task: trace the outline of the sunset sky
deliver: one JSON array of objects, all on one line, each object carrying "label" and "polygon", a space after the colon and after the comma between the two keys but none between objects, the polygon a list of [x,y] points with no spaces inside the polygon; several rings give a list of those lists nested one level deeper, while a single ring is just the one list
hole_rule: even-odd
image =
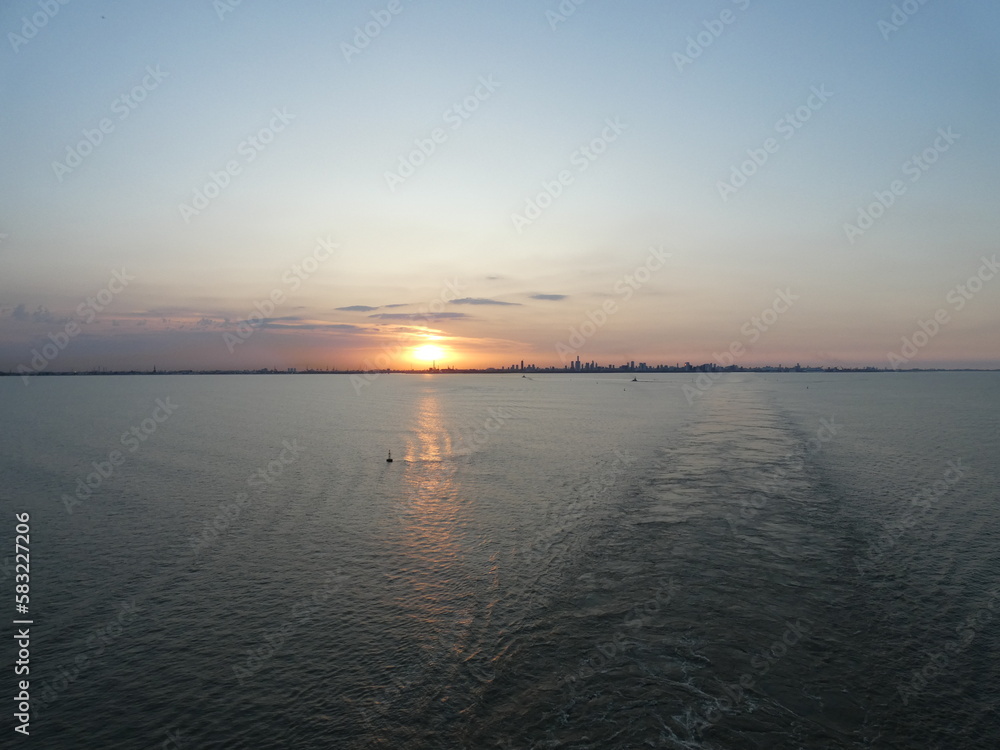
[{"label": "sunset sky", "polygon": [[442,366],[560,365],[574,356],[604,364],[709,362],[738,343],[737,364],[887,365],[893,351],[914,367],[1000,367],[1000,275],[994,268],[1000,230],[999,6],[991,0],[806,3],[789,0],[489,2],[266,2],[262,0],[125,3],[10,0],[0,5],[0,133],[0,369],[335,367],[424,367],[423,353]]}]

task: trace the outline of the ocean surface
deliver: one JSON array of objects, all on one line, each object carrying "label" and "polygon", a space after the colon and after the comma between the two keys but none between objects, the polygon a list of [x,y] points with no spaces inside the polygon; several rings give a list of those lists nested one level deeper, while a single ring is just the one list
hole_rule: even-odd
[{"label": "ocean surface", "polygon": [[[360,384],[348,376],[187,376],[0,378],[0,461],[5,585],[13,592],[14,512],[30,512],[31,746],[50,749],[183,748],[503,748],[996,748],[1000,734],[1000,373],[802,374],[648,375],[430,375],[385,374]],[[14,691],[13,648],[4,649],[5,691]],[[4,733],[11,734],[10,693]]]}]

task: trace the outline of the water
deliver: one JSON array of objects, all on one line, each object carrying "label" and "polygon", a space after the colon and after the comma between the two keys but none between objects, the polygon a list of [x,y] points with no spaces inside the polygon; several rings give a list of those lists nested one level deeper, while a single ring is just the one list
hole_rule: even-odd
[{"label": "water", "polygon": [[[31,734],[45,748],[946,748],[997,746],[1000,553],[999,375],[994,373],[818,374],[734,374],[719,378],[687,402],[685,375],[599,376],[382,375],[357,394],[348,376],[178,376],[0,379],[2,499],[5,510],[31,512]],[[11,550],[14,521],[8,514],[3,537]]]}]

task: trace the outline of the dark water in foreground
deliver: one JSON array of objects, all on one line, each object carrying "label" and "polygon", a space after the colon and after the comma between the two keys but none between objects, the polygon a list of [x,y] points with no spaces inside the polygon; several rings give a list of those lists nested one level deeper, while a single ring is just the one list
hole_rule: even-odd
[{"label": "dark water in foreground", "polygon": [[[691,376],[533,376],[381,376],[357,395],[347,376],[174,376],[0,379],[4,581],[13,588],[13,511],[31,513],[31,741],[38,748],[936,748],[1000,747],[1000,375],[993,373],[726,375],[689,404],[681,390]],[[13,649],[4,652],[8,688],[13,688]]]}]

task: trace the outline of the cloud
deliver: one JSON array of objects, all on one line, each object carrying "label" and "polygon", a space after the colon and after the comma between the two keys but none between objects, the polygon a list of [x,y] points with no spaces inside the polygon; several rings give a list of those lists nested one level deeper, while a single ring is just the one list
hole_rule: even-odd
[{"label": "cloud", "polygon": [[541,300],[559,301],[567,298],[567,295],[559,294],[533,294],[530,298]]},{"label": "cloud", "polygon": [[451,300],[452,304],[486,305],[509,306],[520,306],[521,303],[501,301],[485,298],[476,298],[466,297],[468,298],[463,298]]},{"label": "cloud", "polygon": [[268,318],[264,318],[260,321],[256,323],[251,323],[249,319],[238,320],[237,323],[248,323],[253,327],[257,327],[277,322],[286,322],[284,321],[296,322],[306,320],[299,316],[281,316],[283,317]]},{"label": "cloud", "polygon": [[34,311],[29,313],[23,303],[20,303],[11,312],[11,318],[20,322],[27,322],[55,324],[62,324],[70,322],[70,318],[57,318],[51,314],[49,310],[41,305]]},{"label": "cloud", "polygon": [[464,313],[443,312],[441,313],[381,313],[367,316],[371,318],[383,320],[418,320],[422,321],[438,319],[458,319],[472,317]]},{"label": "cloud", "polygon": [[261,327],[265,327],[269,329],[317,330],[333,330],[347,332],[366,332],[370,329],[364,327],[350,324],[326,323],[274,323],[269,320],[265,320]]},{"label": "cloud", "polygon": [[338,311],[361,312],[369,312],[384,308],[385,309],[411,306],[413,303],[393,303],[378,306],[358,305],[354,305],[335,308]]},{"label": "cloud", "polygon": [[357,332],[367,332],[371,328],[351,324],[333,323],[306,319],[299,316],[281,316],[283,317],[267,318],[257,322],[246,320],[237,323],[246,323],[252,328],[257,329],[261,328],[272,329],[299,330],[330,331]]},{"label": "cloud", "polygon": [[141,314],[151,317],[190,317],[196,315],[201,315],[203,311],[197,308],[193,308],[181,306],[163,306],[146,310]]}]

